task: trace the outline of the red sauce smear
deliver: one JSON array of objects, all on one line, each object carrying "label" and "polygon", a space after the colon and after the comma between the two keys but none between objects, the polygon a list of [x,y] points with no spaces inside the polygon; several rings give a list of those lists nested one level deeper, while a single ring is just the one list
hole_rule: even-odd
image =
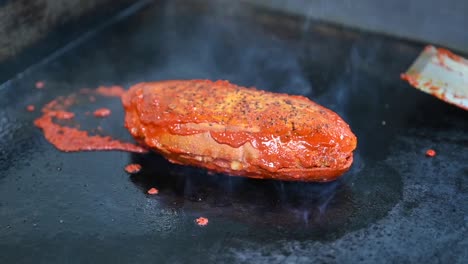
[{"label": "red sauce smear", "polygon": [[[445,58],[449,58],[458,63],[464,64],[464,65],[468,66],[468,62],[463,58],[457,55],[446,49],[442,48],[437,48],[437,56],[439,63],[442,67],[444,67],[449,70],[453,71],[453,69],[449,67],[448,66],[445,61]],[[430,48],[431,48],[431,46],[427,47]]]},{"label": "red sauce smear", "polygon": [[45,83],[42,81],[38,81],[35,83],[35,87],[38,89],[41,89],[45,87]]},{"label": "red sauce smear", "polygon": [[[67,97],[59,97],[45,105],[42,110],[43,115],[35,120],[34,124],[43,130],[45,138],[58,149],[65,152],[104,150],[116,150],[140,153],[144,153],[148,151],[145,148],[131,143],[122,142],[114,139],[108,136],[101,136],[97,135],[93,136],[89,135],[87,131],[77,129],[61,125],[54,122],[55,119],[71,119],[76,115],[73,113],[65,110],[76,102],[76,95],[73,94]],[[109,90],[105,87],[99,87],[97,93],[106,96],[119,96],[120,90],[124,91],[122,87],[118,88],[114,86],[109,88]]]},{"label": "red sauce smear", "polygon": [[26,108],[27,111],[31,112],[35,111],[35,106],[33,105],[28,105]]},{"label": "red sauce smear", "polygon": [[159,190],[155,188],[151,188],[146,192],[151,195],[155,195],[159,193]]},{"label": "red sauce smear", "polygon": [[441,48],[437,48],[438,56],[442,56],[443,55],[450,58],[451,59],[457,62],[463,63],[466,64],[466,61],[461,57],[457,55],[446,49]]},{"label": "red sauce smear", "polygon": [[425,86],[427,87],[432,86],[432,80],[428,80],[430,81],[425,82],[424,85]]},{"label": "red sauce smear", "polygon": [[402,80],[405,80],[413,86],[419,87],[419,76],[417,75],[411,75],[403,73],[400,76]]},{"label": "red sauce smear", "polygon": [[198,225],[200,226],[204,226],[208,225],[209,220],[207,218],[203,217],[200,217],[195,220]]},{"label": "red sauce smear", "polygon": [[432,149],[428,149],[426,152],[426,156],[431,157],[435,157],[436,155],[436,151]]},{"label": "red sauce smear", "polygon": [[432,91],[436,91],[440,90],[440,87],[432,85],[431,87],[430,85],[429,89]]},{"label": "red sauce smear", "polygon": [[139,164],[133,163],[135,164],[130,164],[125,167],[125,171],[128,173],[132,174],[137,173],[141,170],[141,165]]},{"label": "red sauce smear", "polygon": [[95,110],[93,114],[94,114],[95,117],[98,117],[103,118],[109,116],[111,114],[111,110],[106,108],[100,108],[96,110]]},{"label": "red sauce smear", "polygon": [[453,69],[452,69],[447,65],[445,61],[445,57],[443,53],[438,52],[436,56],[437,56],[440,67],[441,66],[445,68],[450,71],[453,71]]},{"label": "red sauce smear", "polygon": [[464,98],[468,98],[462,95],[454,94],[454,96],[453,94],[454,98],[463,99]]}]

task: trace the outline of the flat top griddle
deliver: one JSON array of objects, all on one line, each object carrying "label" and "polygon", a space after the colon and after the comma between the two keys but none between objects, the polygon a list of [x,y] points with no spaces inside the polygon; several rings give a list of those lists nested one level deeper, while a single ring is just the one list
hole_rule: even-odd
[{"label": "flat top griddle", "polygon": [[[158,262],[182,263],[193,262],[247,262],[268,263],[357,262],[370,263],[427,262],[462,263],[468,259],[468,207],[468,130],[467,113],[411,88],[398,78],[423,48],[420,44],[343,28],[240,5],[223,9],[213,3],[181,6],[158,1],[104,28],[54,59],[47,60],[4,84],[0,89],[0,263],[9,263]],[[349,123],[359,140],[352,169],[337,181],[324,184],[255,180],[208,173],[204,170],[170,164],[157,154],[132,154],[120,152],[97,152],[63,153],[55,149],[32,124],[44,104],[60,95],[67,95],[80,89],[116,84],[126,87],[141,81],[194,78],[227,79],[237,84],[293,94],[301,94],[337,112]],[[105,133],[121,139],[132,140],[123,126],[123,110],[119,99],[99,98],[97,103],[82,103],[75,106],[78,120],[84,128],[102,127]],[[98,107],[109,107],[113,112],[110,118],[100,120],[83,114]],[[141,163],[144,170],[131,177],[123,171],[126,164]],[[193,221],[200,216],[209,218],[209,226],[199,227]],[[424,155],[427,148],[434,148],[439,154],[432,159]],[[149,187],[158,187],[160,195],[152,196],[145,194]],[[47,88],[34,89],[34,82],[44,80]],[[24,109],[32,103],[38,109],[31,114]]]}]

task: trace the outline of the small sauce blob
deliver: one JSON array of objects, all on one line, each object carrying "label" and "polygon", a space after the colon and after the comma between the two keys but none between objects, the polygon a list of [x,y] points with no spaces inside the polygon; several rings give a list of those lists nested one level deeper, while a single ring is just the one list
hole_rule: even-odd
[{"label": "small sauce blob", "polygon": [[125,171],[128,173],[133,174],[138,173],[141,169],[141,165],[139,164],[133,163],[135,164],[130,164],[125,167]]},{"label": "small sauce blob", "polygon": [[436,151],[432,149],[428,149],[426,152],[426,156],[431,157],[435,157],[436,155]]},{"label": "small sauce blob", "polygon": [[93,113],[95,117],[103,118],[109,116],[111,114],[111,110],[106,108],[100,108],[96,110],[95,109],[94,113]]},{"label": "small sauce blob", "polygon": [[35,83],[35,87],[38,89],[41,89],[45,87],[45,83],[42,81],[38,81]]},{"label": "small sauce blob", "polygon": [[195,220],[198,225],[200,226],[204,226],[208,225],[209,220],[207,218],[203,217],[200,217]]},{"label": "small sauce blob", "polygon": [[27,111],[31,112],[35,111],[35,106],[33,105],[28,105],[26,108]]},{"label": "small sauce blob", "polygon": [[159,193],[158,189],[154,188],[151,188],[146,192],[151,195],[155,195]]}]

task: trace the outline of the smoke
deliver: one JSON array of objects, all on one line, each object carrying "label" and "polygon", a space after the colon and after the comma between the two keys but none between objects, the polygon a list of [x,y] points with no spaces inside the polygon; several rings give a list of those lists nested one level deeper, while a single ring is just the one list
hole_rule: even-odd
[{"label": "smoke", "polygon": [[220,4],[212,4],[209,8],[211,16],[197,16],[190,12],[184,13],[180,6],[170,3],[165,6],[164,16],[150,23],[146,23],[139,34],[138,40],[142,44],[134,43],[137,49],[141,46],[142,50],[147,50],[147,43],[153,43],[158,48],[152,47],[153,52],[148,54],[158,56],[151,59],[145,56],[144,60],[151,60],[153,67],[147,69],[143,75],[146,80],[179,79],[192,79],[196,78],[209,79],[225,79],[240,85],[279,92],[292,92],[304,95],[310,94],[312,87],[302,70],[297,51],[285,41],[244,20],[242,16],[230,17],[229,12],[238,13],[238,4],[224,2]]}]

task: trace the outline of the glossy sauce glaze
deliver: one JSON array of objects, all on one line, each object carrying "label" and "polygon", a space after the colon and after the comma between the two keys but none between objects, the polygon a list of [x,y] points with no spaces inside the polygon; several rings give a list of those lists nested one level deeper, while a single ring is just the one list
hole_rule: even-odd
[{"label": "glossy sauce glaze", "polygon": [[199,166],[220,172],[257,178],[267,178],[291,180],[329,181],[340,175],[348,169],[352,162],[352,153],[357,143],[356,138],[347,125],[337,114],[301,96],[272,93],[251,88],[244,88],[225,81],[193,80],[189,81],[170,81],[151,83],[144,83],[133,86],[122,98],[126,113],[126,126],[136,139],[166,156],[171,162]]}]

